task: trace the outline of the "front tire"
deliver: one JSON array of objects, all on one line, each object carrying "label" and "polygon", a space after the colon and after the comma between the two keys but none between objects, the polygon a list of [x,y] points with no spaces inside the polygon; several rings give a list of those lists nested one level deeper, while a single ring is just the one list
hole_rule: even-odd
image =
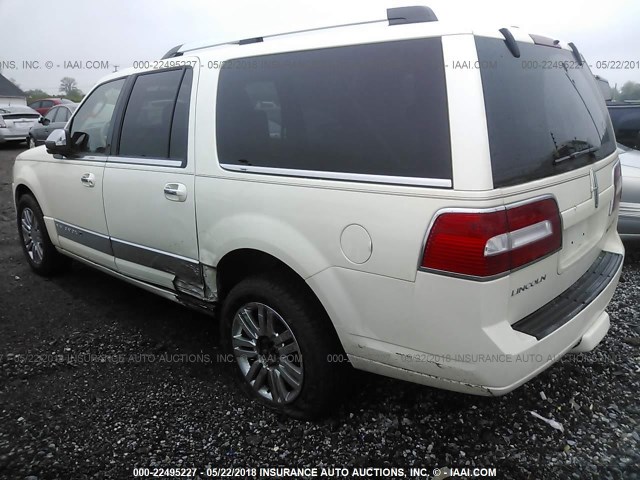
[{"label": "front tire", "polygon": [[291,275],[273,273],[248,278],[237,284],[229,293],[223,305],[221,323],[221,337],[225,350],[234,355],[238,380],[241,388],[247,395],[274,410],[295,418],[306,419],[317,417],[326,411],[338,399],[337,388],[344,367],[332,360],[342,349],[328,317],[320,305],[301,282]]},{"label": "front tire", "polygon": [[70,262],[68,258],[59,253],[52,243],[48,234],[41,209],[34,197],[28,193],[19,198],[17,205],[17,226],[24,254],[32,270],[36,273],[43,276],[51,276],[64,270]]}]

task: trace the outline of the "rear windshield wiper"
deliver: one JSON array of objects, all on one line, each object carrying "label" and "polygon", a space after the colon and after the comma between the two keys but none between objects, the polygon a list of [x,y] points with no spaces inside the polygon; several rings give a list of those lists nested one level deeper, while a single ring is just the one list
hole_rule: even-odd
[{"label": "rear windshield wiper", "polygon": [[[556,164],[569,160],[572,160],[582,156],[596,152],[600,148],[591,145],[585,142],[577,141],[573,141],[564,145],[557,149],[554,153],[554,158],[553,163]],[[586,147],[579,150],[576,150],[570,153],[564,153],[571,150],[572,150],[575,144],[586,145]]]}]

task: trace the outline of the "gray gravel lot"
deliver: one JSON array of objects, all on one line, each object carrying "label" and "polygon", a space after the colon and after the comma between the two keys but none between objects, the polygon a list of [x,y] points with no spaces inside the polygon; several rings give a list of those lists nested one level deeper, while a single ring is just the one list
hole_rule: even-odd
[{"label": "gray gravel lot", "polygon": [[[640,478],[640,404],[638,397],[640,370],[640,249],[629,248],[622,280],[609,310],[613,327],[604,342],[593,353],[568,357],[513,393],[502,398],[484,398],[452,393],[365,374],[355,374],[355,387],[331,417],[317,422],[298,422],[274,415],[244,398],[233,385],[230,364],[218,360],[216,322],[76,263],[68,274],[49,280],[34,276],[23,259],[16,232],[11,191],[11,166],[20,149],[0,145],[0,405],[0,479],[132,478],[133,467],[197,467],[201,472],[208,466],[264,467],[269,466],[358,466],[495,467],[499,478]],[[531,415],[530,410],[563,424],[563,433]]]}]

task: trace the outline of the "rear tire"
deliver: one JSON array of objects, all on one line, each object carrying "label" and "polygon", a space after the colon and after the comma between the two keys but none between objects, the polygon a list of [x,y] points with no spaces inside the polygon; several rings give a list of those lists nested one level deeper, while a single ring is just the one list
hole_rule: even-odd
[{"label": "rear tire", "polygon": [[248,278],[238,283],[229,293],[223,304],[221,323],[221,339],[226,352],[234,355],[237,377],[241,389],[250,397],[278,412],[299,419],[308,419],[320,416],[331,406],[339,402],[338,387],[345,367],[336,360],[343,351],[328,317],[318,302],[298,279],[284,273],[274,272]]},{"label": "rear tire", "polygon": [[70,263],[70,259],[60,254],[52,243],[48,234],[41,209],[34,197],[28,193],[19,198],[17,205],[17,226],[24,254],[32,270],[36,273],[43,276],[50,276],[64,271]]}]

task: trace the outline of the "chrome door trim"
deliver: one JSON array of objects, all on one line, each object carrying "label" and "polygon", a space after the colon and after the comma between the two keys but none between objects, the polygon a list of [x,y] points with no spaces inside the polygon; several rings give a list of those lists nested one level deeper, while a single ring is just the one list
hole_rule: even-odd
[{"label": "chrome door trim", "polygon": [[83,245],[87,247],[114,257],[116,261],[119,259],[175,275],[176,289],[182,291],[196,292],[201,295],[204,287],[204,280],[199,260],[178,255],[115,238],[95,232],[58,220],[54,219],[57,235]]},{"label": "chrome door trim", "polygon": [[173,274],[179,279],[189,284],[203,285],[203,281],[201,273],[200,261],[167,252],[118,239],[111,237],[111,242],[115,258],[151,268]]},{"label": "chrome door trim", "polygon": [[54,222],[58,236],[62,237],[111,256],[114,255],[110,238],[108,236],[95,232],[55,219]]}]

